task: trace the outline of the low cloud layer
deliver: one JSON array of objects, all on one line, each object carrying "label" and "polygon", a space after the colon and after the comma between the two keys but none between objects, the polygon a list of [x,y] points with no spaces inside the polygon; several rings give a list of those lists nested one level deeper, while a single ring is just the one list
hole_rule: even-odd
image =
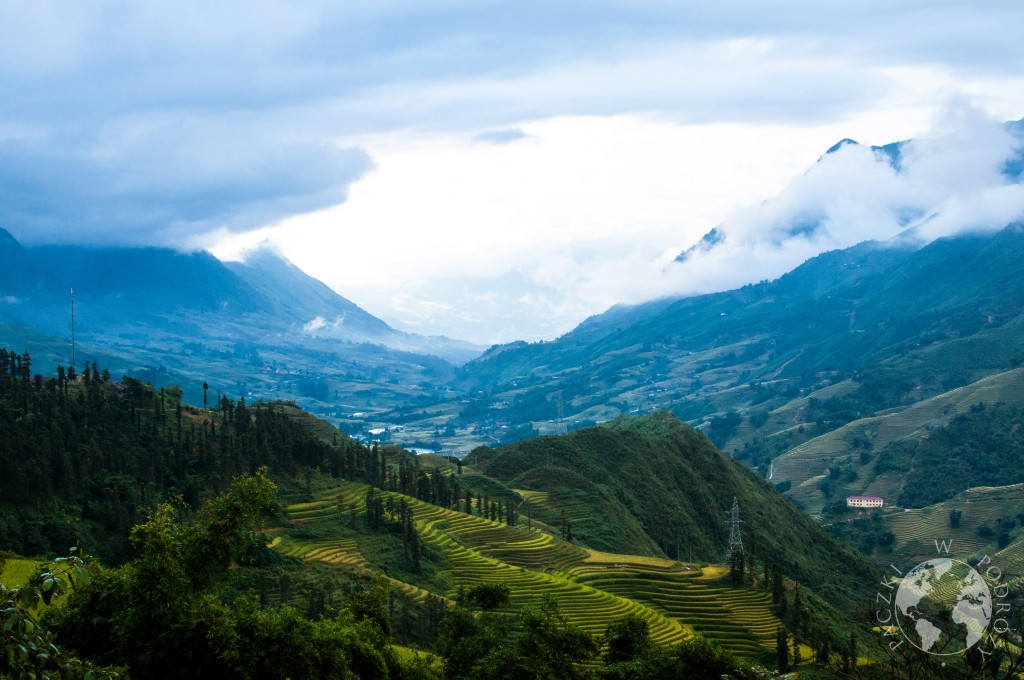
[{"label": "low cloud layer", "polygon": [[666,267],[662,283],[671,293],[692,293],[722,290],[763,279],[773,279],[819,253],[870,240],[927,243],[939,238],[965,232],[998,230],[1024,217],[1024,187],[1009,169],[1024,155],[1024,125],[1005,126],[969,109],[962,108],[952,113],[938,138],[912,140],[900,145],[893,156],[863,145],[847,144],[828,154],[776,198],[736,214],[718,228],[723,239],[711,249],[699,251]]}]

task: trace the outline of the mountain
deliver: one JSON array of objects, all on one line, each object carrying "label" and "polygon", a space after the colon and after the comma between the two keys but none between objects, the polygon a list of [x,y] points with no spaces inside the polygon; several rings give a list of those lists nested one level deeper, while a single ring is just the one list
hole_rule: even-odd
[{"label": "mountain", "polygon": [[[74,290],[76,340],[79,360],[103,357],[114,372],[130,372],[162,384],[179,381],[194,404],[203,381],[240,396],[273,393],[277,396],[294,398],[315,409],[319,403],[346,401],[343,397],[378,381],[414,385],[439,383],[458,364],[476,355],[479,350],[469,344],[438,337],[430,338],[397,331],[269,250],[257,250],[242,262],[222,263],[207,252],[184,253],[164,248],[98,248],[57,245],[26,247],[0,229],[0,326],[9,347],[48,335],[37,355],[40,367],[70,362],[71,294]],[[405,389],[401,398],[415,397],[418,391]],[[353,403],[352,410],[365,410],[365,401]],[[388,390],[380,390],[382,400],[391,399]]]},{"label": "mountain", "polygon": [[269,248],[262,248],[248,253],[244,261],[224,263],[226,267],[266,300],[265,312],[292,325],[307,329],[313,334],[328,328],[335,332],[327,334],[341,339],[370,341],[400,335],[383,321],[371,315],[318,280],[311,278],[290,262]]},{"label": "mountain", "polygon": [[877,575],[873,565],[839,540],[826,535],[812,519],[785,500],[766,481],[718,450],[703,436],[665,411],[638,418],[623,418],[565,435],[525,440],[493,449],[484,447],[474,450],[465,463],[523,494],[543,522],[556,526],[570,522],[572,535],[586,545],[610,552],[650,551],[651,544],[661,547],[653,553],[710,562],[722,562],[730,539],[727,515],[736,498],[743,520],[742,531],[747,549],[766,561],[783,569],[788,576],[814,590],[839,607],[855,607]]},{"label": "mountain", "polygon": [[[1014,264],[1024,252],[1024,232],[1018,223],[994,235],[970,235],[939,240],[919,249],[901,242],[883,243],[867,242],[845,250],[824,253],[774,281],[748,285],[736,290],[614,309],[583,322],[577,329],[552,342],[495,347],[461,369],[460,378],[470,387],[490,381],[500,385],[532,371],[539,375],[604,364],[610,354],[633,348],[633,365],[650,363],[660,353],[669,364],[691,363],[684,358],[699,353],[723,366],[754,362],[745,377],[786,377],[812,371],[848,371],[900,352],[887,353],[887,349],[929,333],[963,336],[1009,323],[1023,311],[1019,295],[1024,289],[1024,273]],[[743,349],[750,357],[722,356]]]},{"label": "mountain", "polygon": [[902,239],[885,243],[868,242],[813,258],[781,278],[725,292],[612,309],[553,342],[497,346],[458,370],[455,384],[477,396],[461,419],[468,425],[533,423],[540,431],[557,417],[559,400],[569,424],[664,409],[706,430],[721,447],[747,457],[766,474],[769,460],[804,440],[881,410],[907,405],[1012,367],[1024,354],[1024,271],[1018,265],[1024,255],[1024,228],[1016,223],[994,234],[971,234],[940,239],[920,248]]}]

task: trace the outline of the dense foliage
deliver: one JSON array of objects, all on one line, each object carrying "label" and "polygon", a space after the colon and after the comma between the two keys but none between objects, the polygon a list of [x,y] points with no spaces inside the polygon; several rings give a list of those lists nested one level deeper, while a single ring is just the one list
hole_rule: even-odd
[{"label": "dense foliage", "polygon": [[[274,485],[262,470],[265,463],[276,466],[296,497],[309,499],[318,474],[357,480],[369,486],[358,502],[338,496],[336,510],[347,531],[364,532],[400,544],[401,574],[433,570],[405,496],[514,525],[521,499],[510,490],[508,471],[525,462],[523,481],[544,479],[584,503],[598,502],[607,525],[592,533],[562,516],[561,527],[566,540],[618,540],[631,553],[630,535],[652,552],[679,552],[684,541],[711,557],[722,539],[716,498],[722,491],[739,497],[750,527],[750,570],[769,561],[790,575],[816,579],[822,588],[846,588],[855,571],[827,581],[807,548],[783,549],[790,536],[760,529],[800,516],[765,484],[712,447],[705,438],[666,414],[582,430],[558,439],[547,438],[475,454],[476,461],[497,477],[458,474],[457,465],[427,467],[396,447],[363,447],[288,404],[248,404],[220,398],[212,409],[188,407],[175,389],[158,390],[128,377],[117,383],[93,364],[79,374],[62,368],[55,379],[31,375],[31,357],[4,352],[0,396],[0,424],[8,433],[0,450],[5,494],[0,501],[0,547],[43,553],[60,542],[90,541],[120,568],[100,569],[44,622],[57,636],[45,639],[68,665],[67,649],[97,666],[124,667],[135,677],[182,677],[195,674],[225,677],[435,677],[426,663],[401,664],[389,644],[396,638],[437,647],[449,677],[539,678],[616,677],[655,678],[727,673],[743,678],[749,670],[702,639],[690,640],[673,650],[653,646],[637,621],[620,620],[598,641],[570,623],[553,602],[511,614],[506,606],[514,593],[495,585],[470,589],[458,600],[483,610],[475,613],[431,595],[423,607],[395,597],[383,576],[347,588],[309,589],[297,610],[285,595],[283,558],[265,549],[257,528],[276,507]],[[259,584],[280,574],[280,605],[269,604]],[[230,482],[233,473],[254,475]],[[262,573],[255,565],[277,565]]]},{"label": "dense foliage", "polygon": [[276,507],[275,486],[260,470],[255,476],[242,478],[232,484],[228,493],[207,503],[194,519],[183,520],[179,509],[165,503],[132,532],[132,540],[142,548],[140,557],[116,569],[98,571],[87,585],[77,588],[63,606],[51,612],[46,621],[61,642],[87,658],[107,664],[126,666],[132,676],[151,678],[228,677],[251,678],[315,677],[334,678],[378,678],[401,677],[401,668],[390,649],[385,607],[387,592],[386,581],[378,580],[352,599],[337,618],[309,620],[290,607],[261,608],[251,595],[225,601],[219,594],[233,560],[254,545],[256,529]]}]

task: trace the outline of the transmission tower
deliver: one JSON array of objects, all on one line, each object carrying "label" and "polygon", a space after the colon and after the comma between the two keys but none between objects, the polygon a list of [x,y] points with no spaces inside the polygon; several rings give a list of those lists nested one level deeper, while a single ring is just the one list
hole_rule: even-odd
[{"label": "transmission tower", "polygon": [[739,516],[739,511],[738,500],[734,496],[734,502],[731,511],[728,513],[730,518],[730,534],[729,545],[726,556],[726,563],[731,565],[736,554],[742,555],[744,551],[740,527],[742,521]]},{"label": "transmission tower", "polygon": [[566,434],[567,428],[564,419],[562,393],[560,390],[557,395],[557,410],[558,432],[560,434]]}]

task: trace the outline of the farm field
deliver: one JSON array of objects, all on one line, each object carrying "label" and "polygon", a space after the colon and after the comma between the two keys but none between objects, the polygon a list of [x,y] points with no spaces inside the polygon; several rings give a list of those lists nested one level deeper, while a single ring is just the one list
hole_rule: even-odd
[{"label": "farm field", "polygon": [[[1021,576],[1024,564],[1024,544],[1019,540],[1024,534],[1020,526],[1010,533],[1015,540],[1003,549],[999,549],[994,535],[986,538],[979,534],[983,527],[994,528],[999,519],[1005,517],[1014,518],[1024,513],[1024,483],[1000,487],[979,487],[971,489],[950,500],[922,508],[889,513],[888,523],[897,538],[891,558],[909,566],[937,556],[935,541],[953,542],[949,554],[960,559],[987,555],[1000,562],[1004,571]],[[950,513],[954,510],[961,512],[959,527],[951,528]]]},{"label": "farm field", "polygon": [[[770,595],[762,591],[728,587],[723,581],[725,570],[711,566],[679,563],[668,559],[597,552],[564,541],[536,527],[513,526],[425,503],[396,493],[381,492],[409,503],[421,541],[435,554],[436,571],[429,582],[411,584],[392,581],[414,599],[423,599],[432,593],[454,601],[460,590],[482,583],[506,582],[512,590],[512,601],[504,611],[510,614],[525,606],[537,605],[547,596],[553,596],[568,619],[595,635],[601,635],[612,621],[630,612],[646,619],[656,642],[670,646],[696,631],[736,654],[753,659],[773,649],[779,621],[772,612]],[[376,561],[367,558],[376,549],[375,536],[350,529],[347,525],[365,512],[364,501],[367,485],[344,481],[333,488],[320,490],[313,501],[289,504],[285,512],[288,525],[274,538],[273,547],[280,554],[348,569],[364,569]]]},{"label": "farm field", "polygon": [[[950,419],[969,410],[976,403],[994,404],[998,402],[1019,403],[1024,397],[1024,369],[1018,368],[985,378],[969,385],[954,389],[902,409],[860,419],[796,446],[773,461],[772,481],[776,483],[786,480],[793,482],[788,495],[813,514],[819,512],[825,501],[817,482],[826,475],[829,466],[844,462],[852,463],[857,472],[856,479],[845,481],[836,491],[834,497],[839,498],[848,495],[877,495],[890,499],[899,492],[899,477],[893,473],[876,475],[873,463],[874,456],[891,442],[912,437],[925,436],[928,429],[948,423]],[[872,452],[868,462],[861,462],[861,450]],[[862,449],[854,448],[854,440],[861,442]]]},{"label": "farm field", "polygon": [[7,559],[0,575],[0,583],[10,588],[16,588],[25,584],[33,574],[37,566],[37,562],[33,560],[14,557]]}]

